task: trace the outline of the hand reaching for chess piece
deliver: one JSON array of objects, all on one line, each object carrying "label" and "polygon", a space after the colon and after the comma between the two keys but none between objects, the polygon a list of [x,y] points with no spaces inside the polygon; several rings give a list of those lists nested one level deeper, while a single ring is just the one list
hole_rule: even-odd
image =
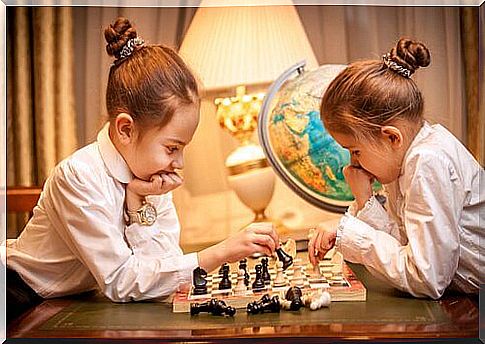
[{"label": "hand reaching for chess piece", "polygon": [[201,251],[198,254],[199,265],[207,271],[212,271],[224,262],[233,263],[258,253],[268,256],[272,256],[279,247],[279,238],[272,223],[266,222],[253,223],[219,243]]}]

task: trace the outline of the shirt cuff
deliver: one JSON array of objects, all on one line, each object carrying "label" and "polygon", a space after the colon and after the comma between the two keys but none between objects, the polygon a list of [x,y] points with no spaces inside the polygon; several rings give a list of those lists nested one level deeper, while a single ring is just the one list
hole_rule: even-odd
[{"label": "shirt cuff", "polygon": [[338,252],[342,253],[343,257],[350,262],[359,263],[363,262],[363,257],[368,249],[368,244],[370,241],[369,230],[373,230],[368,225],[350,214],[345,214],[341,219],[337,228],[335,247]]},{"label": "shirt cuff", "polygon": [[191,286],[193,270],[195,270],[198,266],[198,256],[196,252],[187,254],[182,257],[179,269],[177,275],[178,291],[187,291]]},{"label": "shirt cuff", "polygon": [[366,202],[365,206],[354,215],[356,218],[364,222],[377,229],[384,230],[389,227],[388,226],[390,220],[388,213],[374,195]]}]

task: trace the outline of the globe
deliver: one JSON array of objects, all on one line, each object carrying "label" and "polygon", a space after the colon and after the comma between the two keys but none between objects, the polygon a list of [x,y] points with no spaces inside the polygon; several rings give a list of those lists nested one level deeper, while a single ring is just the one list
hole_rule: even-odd
[{"label": "globe", "polygon": [[349,164],[350,157],[349,152],[341,147],[327,132],[320,119],[320,102],[323,95],[330,82],[344,69],[346,65],[323,65],[311,71],[304,71],[305,62],[300,62],[287,70],[271,85],[261,107],[258,119],[258,133],[261,145],[270,164],[276,173],[294,192],[307,201],[320,208],[336,212],[344,212],[354,199],[349,187],[344,178],[342,171],[343,167]]}]

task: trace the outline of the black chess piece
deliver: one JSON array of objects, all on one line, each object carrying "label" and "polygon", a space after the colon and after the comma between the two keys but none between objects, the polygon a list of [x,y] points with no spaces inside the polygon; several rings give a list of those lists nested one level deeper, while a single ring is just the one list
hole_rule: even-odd
[{"label": "black chess piece", "polygon": [[222,275],[221,280],[219,283],[219,290],[230,289],[231,289],[232,284],[229,275],[229,266],[227,265],[222,267]]},{"label": "black chess piece", "polygon": [[239,268],[240,269],[244,270],[244,282],[246,286],[249,286],[250,278],[250,276],[248,272],[247,271],[247,259],[245,258],[240,261]]},{"label": "black chess piece", "polygon": [[207,272],[203,269],[199,267],[197,267],[193,272],[193,294],[196,295],[200,295],[207,294]]},{"label": "black chess piece", "polygon": [[283,261],[283,270],[285,270],[290,266],[293,264],[293,258],[284,251],[280,246],[276,251],[278,258],[282,263]]},{"label": "black chess piece", "polygon": [[285,295],[286,300],[291,301],[290,308],[290,310],[294,311],[298,311],[303,305],[302,296],[302,292],[300,288],[296,286],[293,286],[288,289]]},{"label": "black chess piece", "polygon": [[215,305],[216,299],[210,299],[212,300],[201,303],[191,303],[190,306],[190,311],[191,315],[196,315],[200,313],[200,312],[204,312],[211,313]]},{"label": "black chess piece", "polygon": [[252,302],[247,305],[247,314],[255,314],[268,312],[275,313],[279,312],[281,308],[278,295],[276,295],[271,298],[269,294],[265,294],[260,300]]},{"label": "black chess piece", "polygon": [[235,308],[231,306],[227,306],[225,302],[221,300],[215,299],[210,299],[212,300],[202,303],[190,303],[190,311],[191,315],[196,315],[202,312],[206,312],[218,316],[223,315],[234,316],[236,312]]},{"label": "black chess piece", "polygon": [[229,264],[225,263],[221,265],[219,270],[218,273],[219,276],[222,276],[223,272],[223,270],[227,267],[228,269],[228,265]]},{"label": "black chess piece", "polygon": [[268,270],[268,258],[263,258],[261,259],[262,267],[262,278],[264,282],[265,285],[267,285],[271,284],[271,277]]},{"label": "black chess piece", "polygon": [[255,267],[256,274],[255,279],[255,280],[252,285],[253,292],[254,291],[260,291],[264,289],[265,287],[264,281],[262,278],[262,268],[261,264],[257,264]]}]

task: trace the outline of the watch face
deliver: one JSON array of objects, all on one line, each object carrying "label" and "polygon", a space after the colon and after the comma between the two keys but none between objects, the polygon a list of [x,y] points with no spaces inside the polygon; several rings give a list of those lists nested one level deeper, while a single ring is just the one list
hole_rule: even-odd
[{"label": "watch face", "polygon": [[149,225],[151,225],[156,221],[157,215],[156,209],[152,205],[148,203],[144,205],[143,209],[140,214],[142,224],[143,223]]}]

